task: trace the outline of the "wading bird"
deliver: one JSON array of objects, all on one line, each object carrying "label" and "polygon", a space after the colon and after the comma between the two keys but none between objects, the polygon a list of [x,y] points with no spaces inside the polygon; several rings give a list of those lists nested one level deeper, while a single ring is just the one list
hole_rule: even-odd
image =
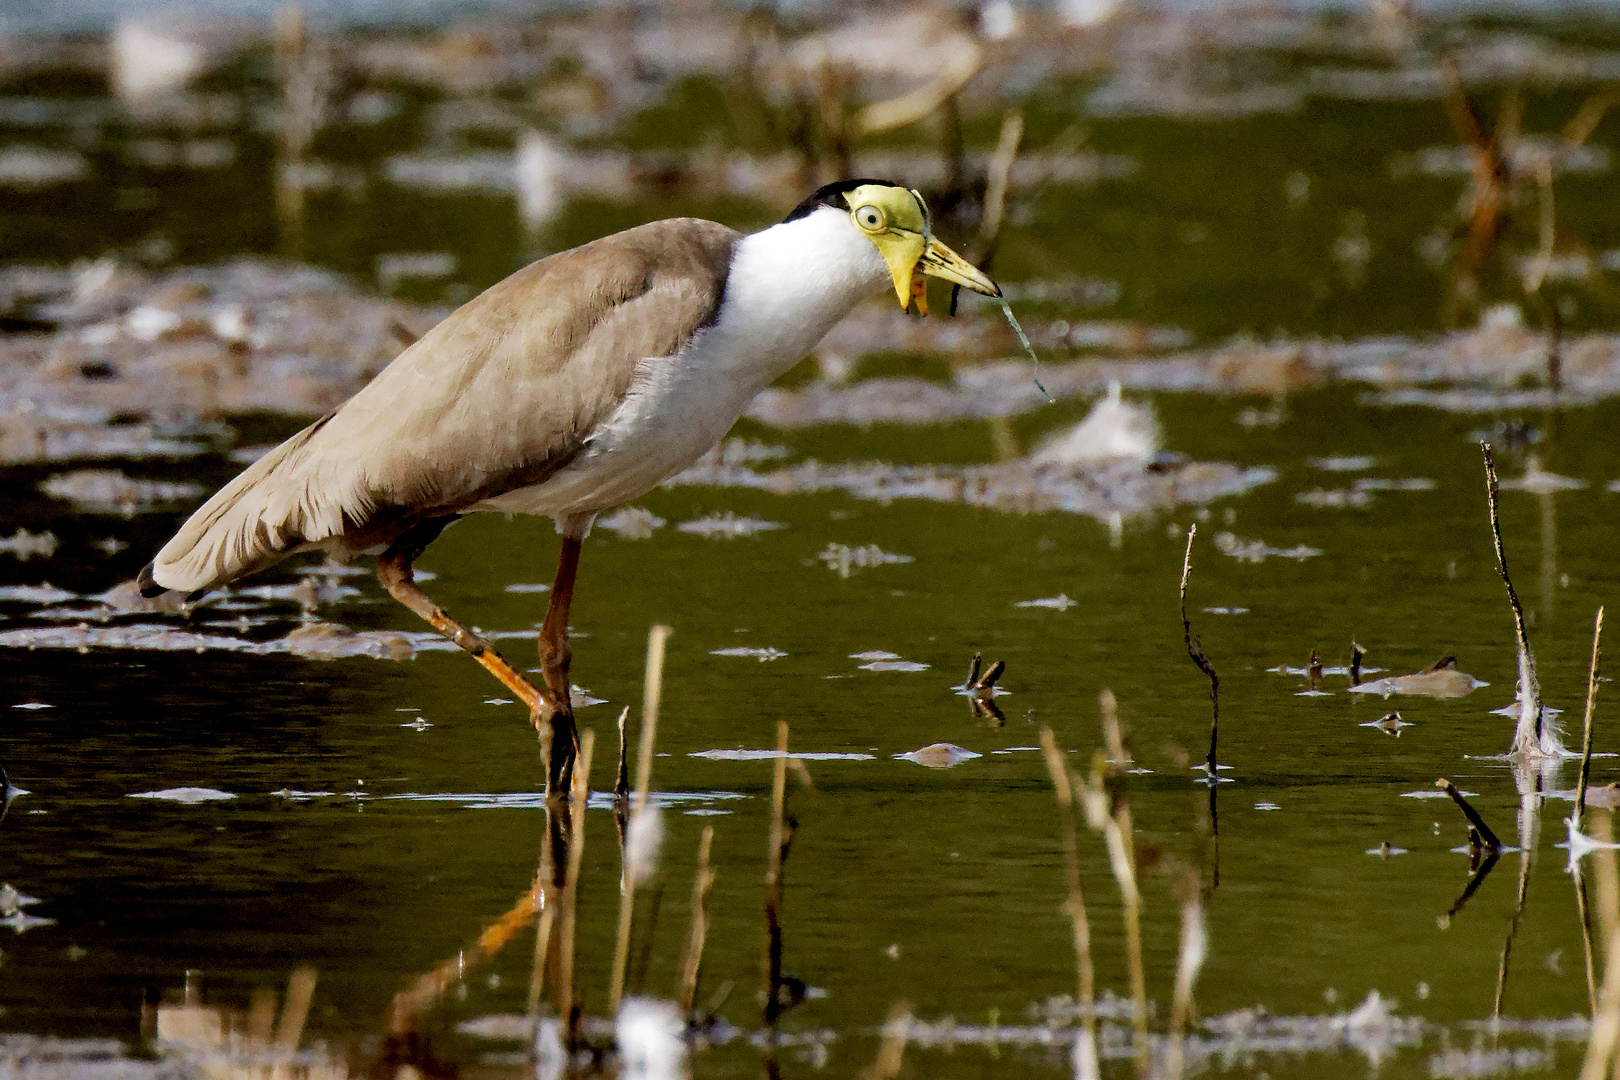
[{"label": "wading bird", "polygon": [[[854,306],[891,284],[902,306],[926,314],[925,275],[998,297],[996,284],[934,237],[921,195],[883,180],[847,180],[824,186],[778,224],[747,236],[708,220],[681,218],[652,222],[537,261],[469,301],[408,348],[345,404],[273,449],[208,500],[139,574],[144,597],[178,590],[193,598],[304,550],[322,549],[337,557],[377,551],[377,574],[386,591],[474,657],[529,706],[537,729],[547,734],[548,781],[555,786],[572,765],[576,737],[570,702],[568,619],[581,543],[598,513],[638,497],[698,459],[721,439],[755,394],[804,357]],[[487,644],[448,615],[415,585],[412,564],[448,524],[476,510],[552,516],[562,537],[558,569],[538,641],[544,687],[536,688]]]}]

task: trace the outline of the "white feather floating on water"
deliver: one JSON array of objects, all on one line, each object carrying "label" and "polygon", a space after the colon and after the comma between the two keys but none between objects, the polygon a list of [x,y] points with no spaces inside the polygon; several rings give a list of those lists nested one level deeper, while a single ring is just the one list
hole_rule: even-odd
[{"label": "white feather floating on water", "polygon": [[1047,442],[1033,457],[1036,464],[1075,464],[1114,459],[1149,459],[1158,453],[1160,446],[1160,427],[1151,406],[1123,400],[1119,381],[1111,381],[1106,393],[1077,426]]},{"label": "white feather floating on water", "polygon": [[684,1080],[687,1048],[683,1035],[685,1025],[678,1009],[672,1002],[646,998],[629,998],[622,1003],[617,1016],[615,1032],[621,1063],[620,1077],[626,1080]]}]

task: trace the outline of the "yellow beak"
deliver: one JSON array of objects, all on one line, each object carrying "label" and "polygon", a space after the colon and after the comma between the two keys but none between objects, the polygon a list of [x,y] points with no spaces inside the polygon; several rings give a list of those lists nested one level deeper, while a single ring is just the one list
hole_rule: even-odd
[{"label": "yellow beak", "polygon": [[993,297],[1001,297],[1000,288],[988,277],[938,239],[916,233],[896,231],[883,239],[879,247],[891,271],[897,297],[903,309],[908,309],[915,300],[919,314],[926,315],[927,309],[924,276],[937,277]]}]

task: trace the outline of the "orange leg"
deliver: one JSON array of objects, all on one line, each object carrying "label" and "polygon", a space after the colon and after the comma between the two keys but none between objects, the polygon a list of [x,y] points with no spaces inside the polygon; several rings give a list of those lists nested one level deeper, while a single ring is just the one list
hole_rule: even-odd
[{"label": "orange leg", "polygon": [[[560,705],[552,692],[552,674],[547,671],[547,691],[538,689],[504,659],[493,647],[451,617],[419,588],[414,579],[413,562],[454,518],[444,518],[421,523],[407,532],[377,559],[377,576],[388,593],[469,654],[529,707],[535,728],[542,730],[542,721],[549,721],[551,739],[548,748],[548,791],[566,791],[566,784],[558,781],[559,776],[566,779],[574,757],[577,740],[567,694],[566,599],[560,612],[564,635],[561,676],[563,689]],[[573,574],[571,565],[567,571],[567,591],[571,595]],[[578,544],[574,541],[573,563],[577,563]],[[547,627],[552,623],[548,609]]]}]

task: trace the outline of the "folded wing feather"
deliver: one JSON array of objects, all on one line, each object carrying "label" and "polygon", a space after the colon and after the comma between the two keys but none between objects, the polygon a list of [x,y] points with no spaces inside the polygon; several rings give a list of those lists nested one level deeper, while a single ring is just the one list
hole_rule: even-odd
[{"label": "folded wing feather", "polygon": [[668,362],[717,312],[737,232],[698,219],[670,219],[632,229],[532,263],[460,308],[403,353],[344,405],[283,443],[221,489],[191,517],[142,574],[143,583],[188,592],[211,589],[299,550],[322,546],[358,551],[389,543],[415,522],[458,512],[500,493],[541,483],[576,454],[595,428],[611,417],[649,363]]}]

